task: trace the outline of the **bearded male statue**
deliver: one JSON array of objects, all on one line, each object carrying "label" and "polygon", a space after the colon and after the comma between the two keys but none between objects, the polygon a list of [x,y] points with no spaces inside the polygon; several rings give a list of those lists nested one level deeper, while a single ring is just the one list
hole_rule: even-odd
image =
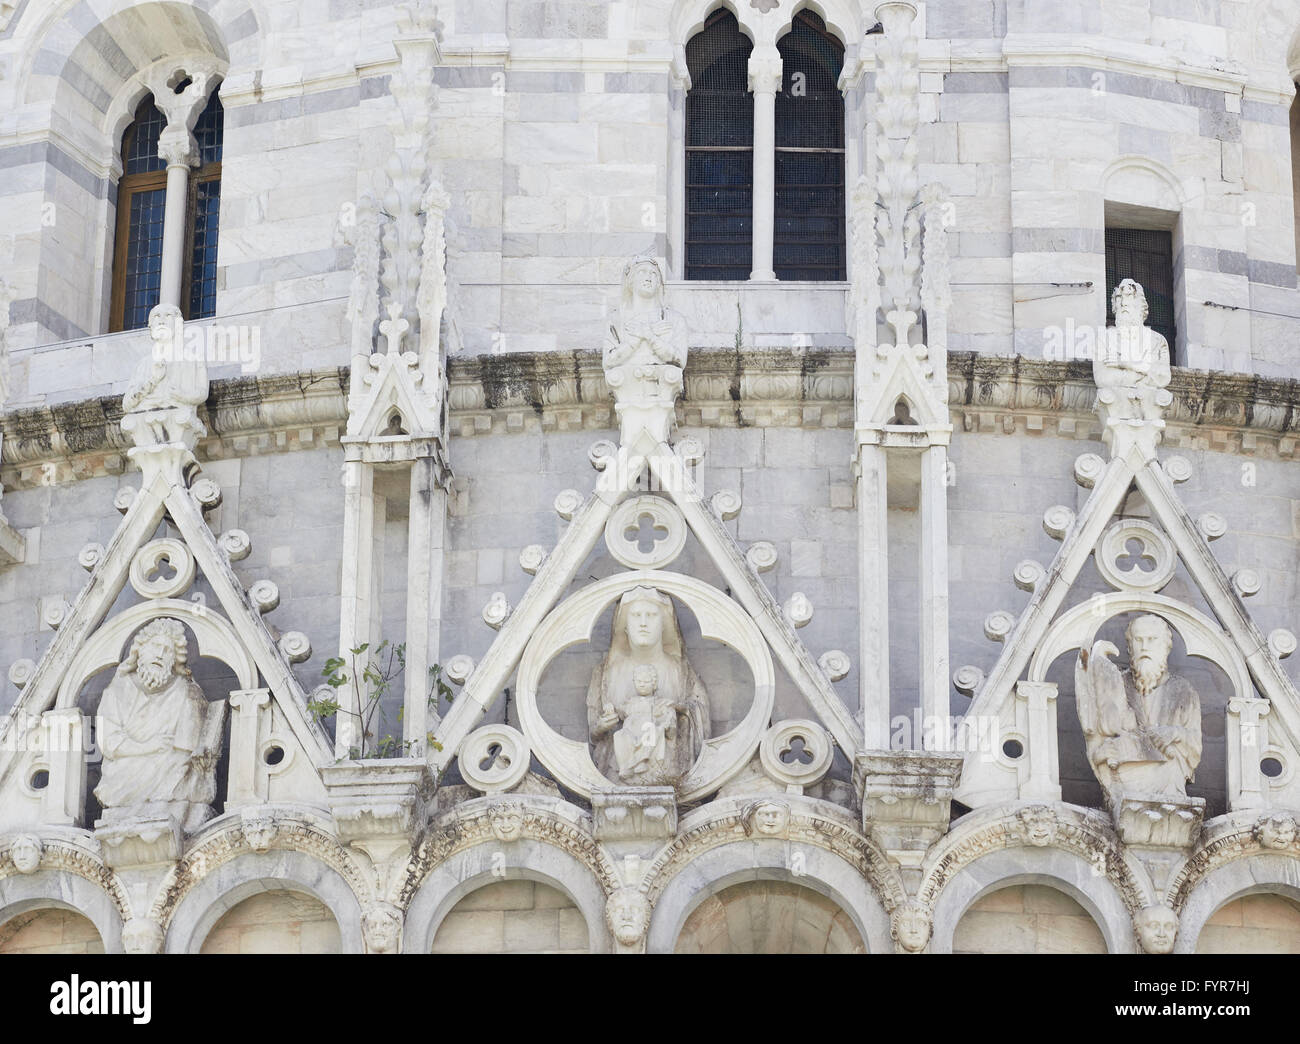
[{"label": "bearded male statue", "polygon": [[1106,328],[1104,340],[1097,345],[1093,363],[1094,379],[1106,416],[1112,422],[1140,425],[1151,422],[1163,428],[1163,410],[1173,399],[1167,388],[1171,380],[1170,348],[1165,336],[1146,325],[1149,311],[1144,289],[1131,278],[1119,281],[1112,294],[1112,308],[1116,325]]},{"label": "bearded male statue", "polygon": [[1090,651],[1081,648],[1076,673],[1076,701],[1090,763],[1113,807],[1123,796],[1186,798],[1186,783],[1192,779],[1201,756],[1202,744],[1199,696],[1187,680],[1169,672],[1168,661],[1172,646],[1172,631],[1162,618],[1148,614],[1133,619],[1126,631],[1131,667],[1121,671],[1108,657],[1119,652],[1111,642],[1096,642]]},{"label": "bearded male statue", "polygon": [[188,642],[181,622],[163,617],[147,624],[135,634],[126,659],[119,665],[99,704],[97,734],[103,757],[101,778],[94,794],[103,807],[106,825],[132,819],[172,817],[187,831],[193,831],[213,814],[210,804],[216,795],[215,768],[220,749],[225,700],[209,703],[187,669]]}]

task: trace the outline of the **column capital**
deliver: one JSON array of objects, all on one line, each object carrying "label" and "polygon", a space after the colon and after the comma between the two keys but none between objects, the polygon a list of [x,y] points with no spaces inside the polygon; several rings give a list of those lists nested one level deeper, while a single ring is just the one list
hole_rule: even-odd
[{"label": "column capital", "polygon": [[748,60],[748,87],[750,91],[756,93],[774,94],[781,90],[783,70],[783,61],[776,47],[753,50]]},{"label": "column capital", "polygon": [[[188,66],[173,68],[150,78],[148,85],[153,95],[155,106],[166,119],[166,126],[159,139],[159,157],[171,166],[182,165],[196,166],[198,161],[197,148],[192,132],[210,97],[220,75],[215,65],[192,68]],[[184,82],[184,88],[177,89]]]},{"label": "column capital", "polygon": [[192,133],[186,128],[169,126],[159,136],[158,155],[169,167],[197,167],[199,160],[197,143]]}]

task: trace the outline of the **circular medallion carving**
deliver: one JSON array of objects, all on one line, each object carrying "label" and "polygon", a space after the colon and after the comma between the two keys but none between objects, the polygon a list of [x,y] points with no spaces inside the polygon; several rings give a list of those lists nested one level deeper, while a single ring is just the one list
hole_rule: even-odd
[{"label": "circular medallion carving", "polygon": [[813,720],[793,719],[781,722],[768,729],[760,743],[759,754],[764,771],[773,779],[788,786],[809,787],[821,780],[830,768],[834,752],[832,741],[824,728]]},{"label": "circular medallion carving", "polygon": [[[1152,523],[1139,519],[1121,519],[1112,524],[1103,537],[1095,553],[1097,566],[1105,581],[1118,590],[1127,591],[1157,592],[1167,585],[1173,576],[1177,560],[1176,552],[1168,536]],[[1132,565],[1121,567],[1120,562],[1127,558],[1134,560]],[[1150,568],[1143,568],[1142,561],[1150,563]],[[1135,541],[1137,548],[1130,546]]]},{"label": "circular medallion carving", "polygon": [[458,763],[462,777],[474,789],[489,794],[507,791],[522,781],[528,769],[531,754],[527,740],[516,728],[502,724],[491,724],[479,728],[466,737],[461,746],[458,756]]},{"label": "circular medallion carving", "polygon": [[635,587],[650,587],[687,607],[695,617],[702,638],[729,646],[747,662],[754,679],[753,701],[741,722],[724,735],[707,737],[696,760],[677,786],[678,801],[691,802],[705,797],[742,770],[751,759],[770,720],[774,703],[775,673],[770,650],[755,622],[736,602],[717,589],[691,576],[652,570],[636,570],[595,582],[559,604],[536,628],[521,658],[516,679],[520,723],[535,754],[562,786],[585,797],[615,785],[597,769],[588,741],[565,738],[543,719],[537,699],[542,676],[553,659],[567,649],[590,641],[597,623],[610,605]]},{"label": "circular medallion carving", "polygon": [[[143,598],[168,598],[177,596],[189,588],[195,577],[196,565],[191,552],[181,541],[171,538],[160,538],[145,544],[135,555],[130,566],[129,577],[132,586]],[[172,574],[169,578],[162,575],[164,561]]]},{"label": "circular medallion carving", "polygon": [[641,495],[625,501],[612,513],[605,526],[605,542],[612,556],[621,564],[630,569],[661,569],[672,563],[684,549],[688,526],[678,510],[669,500],[652,495]]}]

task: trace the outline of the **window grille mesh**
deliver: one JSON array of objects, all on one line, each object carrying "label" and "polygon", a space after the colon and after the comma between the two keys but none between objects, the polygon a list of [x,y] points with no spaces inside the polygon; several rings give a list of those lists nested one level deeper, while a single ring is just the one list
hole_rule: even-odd
[{"label": "window grille mesh", "polygon": [[124,175],[141,174],[165,170],[165,163],[158,155],[159,137],[165,126],[165,119],[150,96],[137,109],[135,120],[124,137],[123,152]]},{"label": "window grille mesh", "polygon": [[745,280],[752,269],[753,154],[753,99],[748,90],[748,61],[752,46],[729,11],[719,9],[687,44],[686,57],[692,85],[686,97],[686,244],[685,259],[686,279]]},{"label": "window grille mesh", "polygon": [[1174,304],[1172,238],[1170,231],[1160,230],[1123,228],[1106,228],[1106,299],[1108,324],[1114,324],[1111,297],[1116,285],[1125,278],[1132,278],[1143,287],[1149,310],[1147,325],[1162,334],[1169,343],[1171,354],[1174,350],[1176,332]]},{"label": "window grille mesh", "polygon": [[194,135],[198,145],[200,170],[212,163],[221,163],[223,142],[223,121],[224,111],[215,88],[206,107],[195,125]]},{"label": "window grille mesh", "polygon": [[189,319],[207,318],[215,314],[218,235],[220,194],[220,179],[214,179],[197,183],[194,217]]},{"label": "window grille mesh", "polygon": [[775,225],[773,260],[778,280],[842,280],[846,278],[845,205],[844,99],[837,85],[844,58],[843,46],[826,29],[823,20],[809,11],[796,14],[791,31],[777,43],[783,62],[783,84],[775,103]]},{"label": "window grille mesh", "polygon": [[158,304],[160,294],[165,188],[134,192],[130,197],[130,215],[125,278],[123,329],[128,330],[146,326],[149,311]]}]

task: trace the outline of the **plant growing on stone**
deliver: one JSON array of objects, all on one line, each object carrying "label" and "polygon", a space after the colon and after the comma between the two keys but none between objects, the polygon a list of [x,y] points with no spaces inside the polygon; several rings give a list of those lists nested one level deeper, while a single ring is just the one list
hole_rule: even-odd
[{"label": "plant growing on stone", "polygon": [[[358,759],[363,757],[394,758],[409,753],[411,743],[387,733],[376,741],[374,728],[381,703],[406,670],[405,643],[393,644],[385,638],[361,666],[359,658],[371,648],[368,642],[351,649],[349,659],[334,657],[327,659],[322,670],[326,683],[336,694],[343,686],[351,686],[360,710],[361,746],[349,748],[348,757]],[[435,709],[439,699],[452,700],[453,692],[442,679],[442,665],[434,664],[428,668],[429,688],[426,698]],[[342,706],[336,695],[323,697],[311,696],[306,705],[308,711],[318,723],[336,715]],[[437,749],[441,749],[430,732],[426,740]],[[402,720],[404,708],[398,711],[398,721]]]}]

